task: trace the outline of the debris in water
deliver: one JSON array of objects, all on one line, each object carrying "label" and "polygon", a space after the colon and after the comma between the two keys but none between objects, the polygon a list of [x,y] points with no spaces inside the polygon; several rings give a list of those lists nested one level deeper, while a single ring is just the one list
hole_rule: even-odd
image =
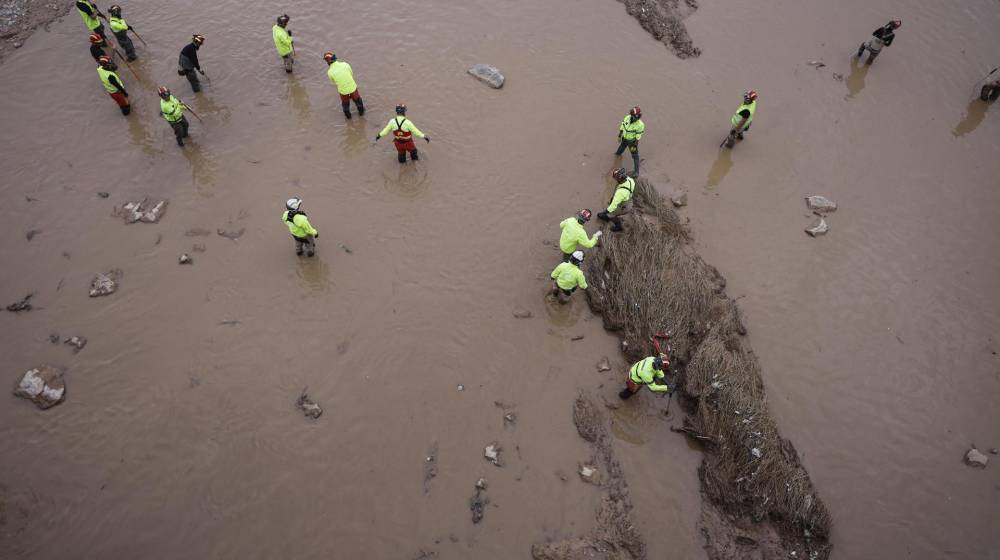
[{"label": "debris in water", "polygon": [[606,372],[612,370],[610,363],[609,358],[606,356],[601,359],[601,361],[596,364],[597,372]]},{"label": "debris in water", "polygon": [[817,61],[813,60],[815,61],[810,61],[808,64],[817,68],[821,68],[826,66],[826,64],[821,61]]},{"label": "debris in water", "polygon": [[462,391],[464,391],[464,385],[460,384],[457,385],[457,390],[461,392]]},{"label": "debris in water", "polygon": [[305,387],[298,398],[296,403],[299,409],[303,412],[305,416],[315,419],[319,418],[322,415],[323,411],[321,407],[310,399],[307,393],[308,387]]},{"label": "debris in water", "polygon": [[501,89],[506,79],[501,72],[496,68],[490,65],[484,64],[475,64],[466,72],[495,89]]},{"label": "debris in water", "polygon": [[98,191],[97,196],[103,199],[105,199],[109,198],[110,194],[111,193],[105,192],[99,192]]},{"label": "debris in water", "polygon": [[32,196],[25,195],[26,202],[30,202],[39,201],[39,199],[31,197]]},{"label": "debris in water", "polygon": [[91,284],[89,292],[89,297],[96,297],[109,295],[115,292],[118,288],[118,284],[123,272],[119,269],[114,269],[107,272],[96,275]]},{"label": "debris in water", "polygon": [[33,307],[30,302],[31,298],[36,294],[30,293],[17,302],[10,304],[6,306],[6,310],[10,312],[17,313],[31,311]]},{"label": "debris in water", "polygon": [[529,310],[518,309],[512,312],[513,317],[520,319],[525,319],[533,317],[533,313]]},{"label": "debris in water", "polygon": [[115,207],[113,211],[113,215],[122,218],[126,224],[130,224],[138,222],[153,223],[157,223],[161,218],[168,203],[167,200],[160,200],[151,205],[148,203],[148,199],[144,199],[139,201],[128,202],[120,207]]},{"label": "debris in water", "polygon": [[679,208],[688,205],[688,196],[686,192],[683,192],[670,197],[671,202],[675,207]]},{"label": "debris in water", "polygon": [[751,454],[756,458],[761,458],[762,454],[761,450],[757,448],[752,448],[751,450]]},{"label": "debris in water", "polygon": [[488,485],[487,479],[483,478],[479,478],[476,482],[475,487],[478,489],[483,490],[487,489]]},{"label": "debris in water", "polygon": [[806,233],[813,237],[826,234],[828,232],[829,228],[828,224],[822,216],[820,216],[808,227],[805,230]]},{"label": "debris in water", "polygon": [[484,448],[484,457],[496,466],[500,467],[502,466],[501,462],[500,453],[502,449],[497,442],[493,442]]},{"label": "debris in water", "polygon": [[837,204],[824,196],[814,195],[805,197],[807,203],[807,207],[812,210],[821,213],[833,212],[837,210]]},{"label": "debris in water", "polygon": [[42,230],[38,229],[32,229],[27,232],[26,233],[26,239],[27,241],[31,241],[37,234],[42,233]]},{"label": "debris in water", "polygon": [[62,378],[62,369],[47,365],[28,370],[24,375],[14,391],[14,395],[31,400],[41,409],[47,409],[62,402],[65,396],[65,385]]},{"label": "debris in water", "polygon": [[589,464],[582,464],[578,472],[583,481],[593,484],[598,485],[600,484],[598,468],[596,466]]},{"label": "debris in water", "polygon": [[56,344],[60,343],[62,339],[59,333],[51,333],[49,336],[49,340],[51,344]]},{"label": "debris in water", "polygon": [[973,446],[973,447],[969,449],[965,455],[965,461],[967,465],[976,468],[985,468],[988,463],[988,457]]},{"label": "debris in water", "polygon": [[577,341],[582,340],[586,337],[583,335],[573,335],[570,340],[573,341]]},{"label": "debris in water", "polygon": [[196,236],[207,236],[211,234],[211,231],[203,228],[192,228],[185,231],[185,236],[191,237]]},{"label": "debris in water", "polygon": [[245,228],[241,228],[238,230],[233,230],[217,229],[217,235],[227,238],[231,240],[236,240],[242,236],[245,232]]},{"label": "debris in water", "polygon": [[470,509],[472,512],[472,520],[474,524],[478,524],[483,519],[484,515],[485,507],[489,504],[489,500],[483,494],[483,490],[477,487],[475,493],[470,499]]},{"label": "debris in water", "polygon": [[833,73],[833,78],[838,81],[840,81],[842,82],[844,78],[843,74],[837,73]]},{"label": "debris in water", "polygon": [[76,354],[85,347],[88,341],[86,337],[74,336],[64,340],[64,343],[73,347],[73,353]]},{"label": "debris in water", "polygon": [[438,445],[435,441],[429,449],[425,458],[424,465],[424,469],[423,488],[424,494],[428,494],[430,490],[430,481],[437,476],[438,472],[437,463]]},{"label": "debris in water", "polygon": [[354,252],[349,247],[342,243],[338,244],[338,246],[348,254],[352,254]]},{"label": "debris in water", "polygon": [[996,448],[991,448],[990,451],[991,454],[995,455],[1000,454],[1000,449]]},{"label": "debris in water", "polygon": [[219,325],[230,326],[235,326],[240,324],[240,320],[225,320],[218,323]]},{"label": "debris in water", "polygon": [[178,263],[182,265],[189,264],[193,264],[193,259],[186,253],[184,253],[180,255]]}]

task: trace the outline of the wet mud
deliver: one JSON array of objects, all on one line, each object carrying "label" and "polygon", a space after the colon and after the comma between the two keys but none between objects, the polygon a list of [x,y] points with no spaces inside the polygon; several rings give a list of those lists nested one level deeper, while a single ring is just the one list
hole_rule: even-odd
[{"label": "wet mud", "polygon": [[648,33],[655,39],[664,43],[678,57],[683,59],[700,56],[701,50],[695,46],[683,22],[684,18],[694,12],[698,7],[697,0],[618,0],[624,4],[629,15],[633,16]]},{"label": "wet mud", "polygon": [[48,29],[48,24],[54,20],[66,15],[74,4],[68,1],[44,0],[6,0],[0,3],[0,63],[10,51],[21,47],[28,38],[40,27]]},{"label": "wet mud", "polygon": [[[602,279],[586,292],[591,309],[602,315],[606,329],[620,333],[628,360],[636,361],[655,352],[652,337],[661,333],[671,336],[673,385],[681,390],[686,416],[681,430],[703,449],[705,458],[698,472],[704,500],[701,525],[711,560],[731,559],[737,550],[750,549],[765,555],[779,553],[783,557],[828,558],[831,520],[791,442],[782,438],[768,409],[759,365],[745,338],[747,330],[738,307],[725,293],[726,281],[716,269],[704,261],[692,248],[692,237],[668,203],[647,179],[639,178],[634,197],[636,210],[626,218],[625,233],[610,234],[586,264],[588,277]],[[580,433],[588,441],[601,440],[589,423]]]}]

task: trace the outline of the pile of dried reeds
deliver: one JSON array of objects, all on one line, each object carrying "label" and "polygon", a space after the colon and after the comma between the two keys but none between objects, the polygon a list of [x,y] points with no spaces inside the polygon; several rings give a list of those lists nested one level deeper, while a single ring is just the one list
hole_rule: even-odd
[{"label": "pile of dried reeds", "polygon": [[782,438],[768,412],[759,364],[743,335],[747,334],[737,306],[724,292],[725,282],[716,269],[703,261],[692,249],[688,231],[649,182],[639,178],[634,198],[636,211],[625,220],[625,232],[605,234],[600,246],[591,252],[584,269],[591,288],[586,291],[591,307],[603,317],[606,328],[622,333],[627,357],[632,361],[652,353],[648,338],[658,332],[672,332],[672,373],[678,373],[678,384],[689,414],[684,430],[703,444],[706,455],[699,473],[705,496],[726,513],[775,524],[784,538],[800,543],[817,558],[829,554],[828,540],[831,521],[791,443]]}]

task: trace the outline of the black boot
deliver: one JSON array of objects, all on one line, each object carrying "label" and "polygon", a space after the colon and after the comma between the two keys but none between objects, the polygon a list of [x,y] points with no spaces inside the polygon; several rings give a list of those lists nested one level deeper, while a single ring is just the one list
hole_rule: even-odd
[{"label": "black boot", "polygon": [[355,102],[358,112],[359,116],[363,116],[365,111],[363,100],[359,97],[359,98],[355,100]]},{"label": "black boot", "polygon": [[129,106],[121,107],[120,108],[122,114],[125,115],[129,115],[131,110],[130,105]]},{"label": "black boot", "polygon": [[610,230],[613,232],[618,232],[623,231],[623,227],[620,220],[614,220],[614,222],[611,227]]},{"label": "black boot", "polygon": [[858,50],[856,57],[859,58],[863,55],[865,49],[865,45],[866,44],[862,43]]},{"label": "black boot", "polygon": [[640,162],[640,158],[637,152],[632,154],[634,166],[633,177],[638,177],[639,173]]},{"label": "black boot", "polygon": [[599,212],[597,216],[599,220],[606,222],[610,220],[608,213],[605,211],[601,211],[603,212]]},{"label": "black boot", "polygon": [[401,152],[399,153],[398,154],[398,162],[402,164],[406,163],[406,154],[405,152]]},{"label": "black boot", "polygon": [[352,116],[350,109],[350,103],[351,102],[347,101],[342,103],[342,108],[346,118],[351,120]]},{"label": "black boot", "polygon": [[620,399],[625,400],[629,399],[634,393],[632,393],[626,386],[626,388],[622,390],[619,394]]},{"label": "black boot", "polygon": [[419,156],[418,151],[415,149],[410,151],[410,156],[413,161],[415,161],[419,160]]}]

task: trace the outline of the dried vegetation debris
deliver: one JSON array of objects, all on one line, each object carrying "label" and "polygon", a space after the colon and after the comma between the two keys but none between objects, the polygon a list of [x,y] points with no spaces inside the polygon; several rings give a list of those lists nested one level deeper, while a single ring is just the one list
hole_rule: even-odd
[{"label": "dried vegetation debris", "polygon": [[[705,455],[699,473],[703,495],[731,524],[744,523],[748,528],[738,532],[713,530],[718,524],[703,527],[710,540],[724,540],[738,534],[746,542],[753,527],[762,535],[773,528],[780,536],[784,550],[818,560],[829,556],[830,515],[820,500],[792,444],[781,437],[768,412],[759,363],[743,336],[747,332],[736,304],[725,293],[725,279],[690,248],[690,235],[649,180],[640,178],[634,196],[636,211],[626,219],[625,232],[608,235],[584,265],[591,285],[586,294],[593,311],[601,314],[606,328],[618,332],[624,339],[623,350],[631,362],[646,355],[651,334],[672,330],[673,357],[688,414],[682,430],[702,444]],[[581,435],[590,442],[595,435],[581,431]]]},{"label": "dried vegetation debris", "polygon": [[697,0],[618,0],[624,4],[629,15],[637,19],[643,29],[650,33],[654,38],[668,46],[678,58],[684,59],[699,56],[701,52],[700,48],[695,47],[682,20],[697,9],[698,5]]}]

